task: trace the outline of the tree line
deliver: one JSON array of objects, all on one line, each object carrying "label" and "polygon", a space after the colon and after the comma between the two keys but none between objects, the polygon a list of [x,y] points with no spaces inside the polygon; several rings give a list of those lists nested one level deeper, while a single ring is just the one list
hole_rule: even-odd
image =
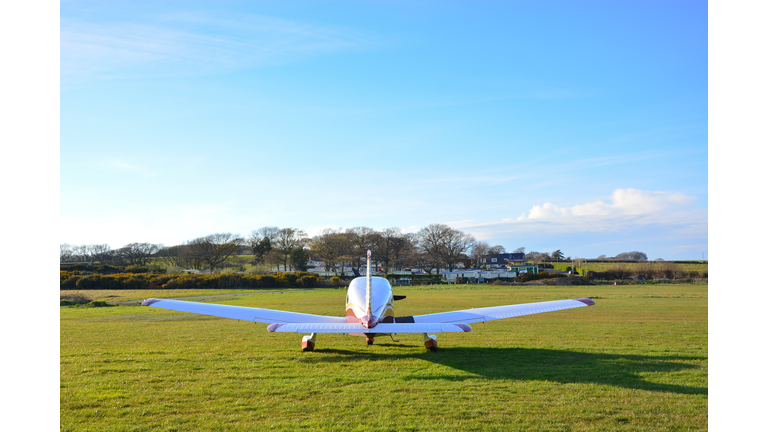
[{"label": "tree line", "polygon": [[310,238],[302,229],[268,226],[252,231],[248,237],[230,233],[217,233],[197,238],[175,246],[165,246],[161,244],[133,243],[118,249],[111,249],[107,244],[74,246],[67,244],[61,244],[60,262],[96,262],[115,265],[146,265],[152,261],[187,268],[214,270],[223,266],[232,257],[246,250],[252,254],[252,264],[267,264],[285,271],[291,270],[306,271],[309,258],[323,260],[327,271],[334,269],[337,264],[353,266],[359,269],[364,265],[364,258],[367,250],[371,250],[373,264],[387,272],[417,265],[429,272],[439,272],[440,268],[454,269],[458,260],[472,259],[474,264],[479,264],[484,255],[506,252],[502,245],[490,246],[485,242],[479,242],[471,235],[443,224],[432,224],[415,233],[405,233],[399,228],[376,230],[366,227],[358,227],[346,229],[325,229],[315,236]]},{"label": "tree line", "polygon": [[[417,266],[429,273],[439,273],[441,268],[451,270],[457,267],[459,262],[469,260],[472,266],[481,268],[483,256],[506,253],[503,246],[476,240],[472,235],[442,224],[432,224],[414,233],[405,233],[399,227],[376,230],[366,227],[339,229],[328,228],[311,238],[301,229],[266,226],[253,231],[247,236],[229,233],[218,233],[196,238],[174,246],[146,243],[132,243],[113,250],[107,244],[74,246],[67,244],[61,244],[60,262],[96,262],[114,265],[144,265],[155,263],[184,268],[216,270],[225,266],[232,257],[246,251],[252,254],[251,264],[277,266],[277,270],[306,271],[308,260],[312,258],[324,261],[326,271],[331,271],[338,265],[348,265],[361,269],[367,249],[371,251],[373,264],[386,272]],[[551,253],[526,252],[523,246],[511,252],[525,254],[526,260],[535,262],[556,261],[571,261],[559,249]]]}]

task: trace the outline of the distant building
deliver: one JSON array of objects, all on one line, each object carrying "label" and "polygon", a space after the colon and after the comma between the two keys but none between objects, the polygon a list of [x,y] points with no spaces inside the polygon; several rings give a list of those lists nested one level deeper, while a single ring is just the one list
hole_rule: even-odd
[{"label": "distant building", "polygon": [[486,264],[486,266],[505,266],[510,262],[516,264],[518,263],[523,264],[525,261],[525,253],[505,253],[501,254],[487,255],[482,258],[481,262]]},{"label": "distant building", "polygon": [[455,268],[460,268],[467,269],[471,267],[472,265],[472,260],[470,259],[459,259],[455,261]]}]

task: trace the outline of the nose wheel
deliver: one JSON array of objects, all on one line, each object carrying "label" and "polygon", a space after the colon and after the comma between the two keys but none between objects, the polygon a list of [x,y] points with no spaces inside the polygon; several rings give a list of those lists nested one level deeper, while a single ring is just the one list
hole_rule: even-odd
[{"label": "nose wheel", "polygon": [[436,351],[438,347],[437,341],[435,335],[430,335],[426,333],[423,334],[424,338],[424,343],[426,348],[431,351]]}]

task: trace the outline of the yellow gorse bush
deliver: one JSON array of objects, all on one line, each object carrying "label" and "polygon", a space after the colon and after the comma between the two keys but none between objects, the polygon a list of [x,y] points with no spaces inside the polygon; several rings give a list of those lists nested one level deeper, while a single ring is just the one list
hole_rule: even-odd
[{"label": "yellow gorse bush", "polygon": [[322,279],[316,274],[304,272],[283,272],[266,275],[228,274],[196,274],[175,275],[139,273],[118,273],[106,275],[93,274],[89,275],[83,275],[78,271],[60,271],[60,289],[100,290],[109,289],[119,290],[126,289],[161,288],[167,289],[214,288],[265,288],[288,287],[310,287],[322,285]]}]

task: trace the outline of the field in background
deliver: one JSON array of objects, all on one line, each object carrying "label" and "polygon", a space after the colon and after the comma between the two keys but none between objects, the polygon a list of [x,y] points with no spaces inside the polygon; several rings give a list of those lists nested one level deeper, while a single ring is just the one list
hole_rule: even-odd
[{"label": "field in background", "polygon": [[264,291],[269,292],[276,291],[287,292],[299,289],[297,288],[263,288],[258,290],[254,289],[152,289],[130,290],[60,290],[60,298],[79,295],[87,297],[93,301],[120,302],[125,301],[142,300],[152,298],[172,298],[227,294],[252,293],[258,291]]},{"label": "field in background", "polygon": [[[676,263],[651,261],[632,263],[613,263],[607,262],[595,263],[587,261],[586,266],[583,262],[580,267],[582,271],[586,268],[590,272],[596,272],[601,273],[618,270],[625,272],[631,277],[640,274],[666,273],[670,276],[674,276],[676,273],[683,272],[689,276],[693,273],[699,275],[694,277],[705,277],[701,275],[708,273],[708,263]],[[571,263],[551,263],[556,270],[567,271],[567,267],[571,267]]]},{"label": "field in background", "polygon": [[[395,335],[395,341],[379,337],[374,346],[366,346],[362,337],[319,334],[315,353],[300,352],[301,334],[269,334],[264,325],[142,307],[62,308],[60,313],[61,367],[60,416],[62,430],[367,430],[707,430],[707,286],[697,285],[668,285],[539,287],[471,286],[395,287],[395,292],[408,298],[396,303],[397,316],[468,308],[591,296],[597,306],[472,325],[471,333],[438,334],[439,352],[425,352],[420,335]],[[320,290],[307,292],[230,297],[220,303],[341,316],[346,290]],[[161,295],[146,289],[149,298]]]}]

